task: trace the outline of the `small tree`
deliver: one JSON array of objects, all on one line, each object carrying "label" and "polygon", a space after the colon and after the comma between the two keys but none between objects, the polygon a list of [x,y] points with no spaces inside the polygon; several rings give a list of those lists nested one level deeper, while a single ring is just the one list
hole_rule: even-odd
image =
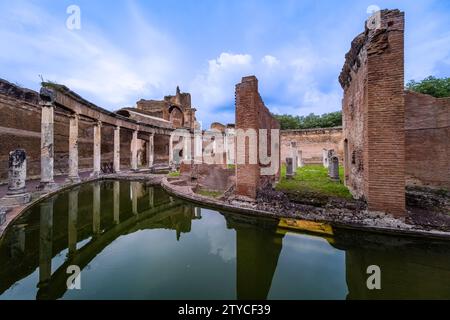
[{"label": "small tree", "polygon": [[406,86],[407,89],[416,92],[430,95],[437,98],[450,97],[450,78],[438,78],[431,76],[421,81],[417,82],[413,80],[409,81]]}]

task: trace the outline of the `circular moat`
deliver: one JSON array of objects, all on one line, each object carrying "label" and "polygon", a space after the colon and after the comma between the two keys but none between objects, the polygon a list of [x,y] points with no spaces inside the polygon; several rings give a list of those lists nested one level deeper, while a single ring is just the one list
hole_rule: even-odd
[{"label": "circular moat", "polygon": [[[117,181],[103,181],[89,184],[61,193],[34,206],[26,212],[9,227],[0,246],[0,299],[279,299],[450,299],[450,245],[436,240],[421,240],[337,229],[330,226],[322,229],[321,235],[284,229],[278,220],[244,216],[236,213],[220,212],[197,206],[170,196],[160,188],[147,185],[141,182]],[[373,265],[379,267],[381,290],[370,290],[367,285]]]}]

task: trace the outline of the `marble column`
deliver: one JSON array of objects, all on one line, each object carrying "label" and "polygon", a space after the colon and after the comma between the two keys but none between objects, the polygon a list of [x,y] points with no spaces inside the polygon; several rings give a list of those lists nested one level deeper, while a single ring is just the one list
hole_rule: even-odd
[{"label": "marble column", "polygon": [[132,135],[131,148],[131,170],[136,171],[138,170],[138,131],[136,130],[134,130]]},{"label": "marble column", "polygon": [[40,241],[39,246],[39,282],[38,287],[45,287],[49,282],[51,278],[52,268],[52,252],[53,248],[52,244],[53,240],[53,198],[45,201],[40,204],[40,230],[39,237]]},{"label": "marble column", "polygon": [[302,154],[302,150],[298,150],[298,155],[297,159],[298,163],[298,167],[304,167],[303,159]]},{"label": "marble column", "polygon": [[150,134],[149,136],[148,147],[148,167],[150,168],[153,166],[154,162],[154,134]]},{"label": "marble column", "polygon": [[94,124],[94,128],[93,149],[94,149],[93,154],[93,173],[92,171],[91,177],[98,178],[101,174],[101,127],[102,125],[100,121],[99,121]]},{"label": "marble column", "polygon": [[56,188],[56,185],[54,181],[54,106],[52,102],[44,101],[40,103],[41,109],[41,180],[40,184],[39,189],[46,191],[50,191]]},{"label": "marble column", "polygon": [[170,135],[169,144],[169,164],[171,167],[174,163],[173,162],[174,158],[173,151],[173,135]]},{"label": "marble column", "polygon": [[101,204],[100,185],[98,182],[93,184],[93,232],[94,236],[98,235],[100,234],[101,222],[101,210],[100,212]]},{"label": "marble column", "polygon": [[114,152],[113,150],[114,156],[113,154],[114,159],[113,163],[115,172],[118,173],[120,172],[120,128],[118,125],[114,130]]},{"label": "marble column", "polygon": [[75,114],[70,117],[69,130],[69,173],[68,177],[67,182],[72,183],[78,183],[81,181],[79,175],[78,168],[79,170],[79,162],[78,164],[79,156],[78,148],[79,122],[79,114]]},{"label": "marble column", "polygon": [[114,222],[115,224],[119,224],[120,222],[120,182],[118,181],[114,181],[113,192],[113,210]]},{"label": "marble column", "polygon": [[26,191],[26,182],[27,160],[26,153],[23,149],[19,149],[9,153],[8,174],[8,190],[6,195],[0,201],[0,207],[3,207],[7,208],[19,206],[30,202],[31,198],[30,194]]},{"label": "marble column", "polygon": [[286,158],[286,179],[293,179],[295,174],[294,172],[294,168],[293,159],[291,158]]},{"label": "marble column", "polygon": [[68,198],[68,257],[75,255],[77,248],[77,229],[78,207],[78,202],[79,188],[76,188],[69,191]]}]

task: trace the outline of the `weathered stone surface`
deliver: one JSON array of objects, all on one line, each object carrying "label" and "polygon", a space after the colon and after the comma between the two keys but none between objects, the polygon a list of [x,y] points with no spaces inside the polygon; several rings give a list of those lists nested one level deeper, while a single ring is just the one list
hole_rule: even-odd
[{"label": "weathered stone surface", "polygon": [[295,174],[293,160],[292,158],[286,158],[286,177],[287,179],[291,179],[293,178]]},{"label": "weathered stone surface", "polygon": [[332,181],[338,181],[340,180],[339,173],[339,161],[338,157],[334,156],[333,155],[330,159],[329,166],[329,176]]}]

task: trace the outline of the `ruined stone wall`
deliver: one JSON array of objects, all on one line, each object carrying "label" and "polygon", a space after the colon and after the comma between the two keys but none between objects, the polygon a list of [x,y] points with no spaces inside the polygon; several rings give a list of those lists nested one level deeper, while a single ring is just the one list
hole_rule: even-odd
[{"label": "ruined stone wall", "polygon": [[344,115],[344,148],[346,175],[346,182],[353,194],[358,197],[364,197],[367,201],[370,210],[387,212],[399,216],[405,214],[405,107],[403,91],[404,83],[404,13],[397,10],[382,10],[380,16],[379,25],[371,29],[367,29],[353,41],[351,50],[346,57],[346,62],[339,79],[344,91],[343,109]]},{"label": "ruined stone wall", "polygon": [[[244,77],[240,83],[236,85],[236,129],[238,135],[238,130],[242,130],[253,129],[257,131],[259,136],[259,129],[267,129],[270,139],[270,129],[280,129],[278,121],[274,119],[262,100],[258,92],[258,79],[254,76]],[[268,183],[272,183],[276,180],[278,175],[270,176],[261,175],[261,171],[264,166],[260,163],[255,164],[251,164],[249,156],[249,145],[247,142],[243,151],[245,152],[245,164],[236,164],[236,194],[255,199],[259,189]],[[256,153],[259,154],[259,139],[257,139]],[[270,147],[272,142],[268,138],[269,156],[271,153]],[[239,155],[240,151],[238,148],[235,155]],[[278,152],[280,152],[279,147],[279,140],[278,143]]]},{"label": "ruined stone wall", "polygon": [[408,185],[416,185],[436,187],[445,187],[450,189],[450,98],[443,98],[439,99],[428,95],[407,91],[405,93],[405,119],[406,141],[406,181]]},{"label": "ruined stone wall", "polygon": [[291,156],[291,142],[296,142],[297,146],[297,149],[302,151],[302,157],[304,164],[323,164],[323,149],[331,150],[335,150],[341,163],[343,162],[343,133],[342,128],[339,127],[335,128],[316,129],[294,130],[281,130],[281,159],[282,163],[285,163],[286,158]]}]

